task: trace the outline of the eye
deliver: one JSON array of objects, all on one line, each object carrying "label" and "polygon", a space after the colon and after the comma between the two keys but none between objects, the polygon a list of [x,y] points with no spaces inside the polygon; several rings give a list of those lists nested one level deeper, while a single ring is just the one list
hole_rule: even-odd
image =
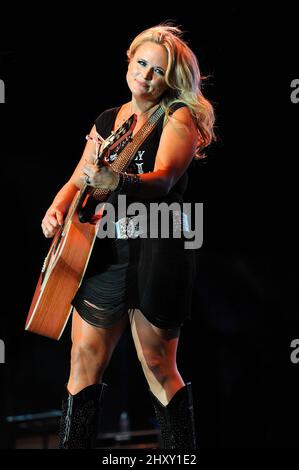
[{"label": "eye", "polygon": [[156,73],[160,75],[163,76],[165,75],[163,70],[162,70],[158,68],[156,68],[155,70],[155,74]]},{"label": "eye", "polygon": [[137,63],[143,66],[146,66],[146,62],[144,60],[140,59],[136,62],[139,62]]}]

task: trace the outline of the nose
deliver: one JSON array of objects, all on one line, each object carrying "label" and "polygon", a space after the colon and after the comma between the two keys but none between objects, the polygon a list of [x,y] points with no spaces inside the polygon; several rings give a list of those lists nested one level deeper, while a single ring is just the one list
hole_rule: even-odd
[{"label": "nose", "polygon": [[152,78],[152,74],[153,72],[151,68],[149,67],[147,68],[146,68],[142,71],[142,75],[145,81],[146,80],[150,80]]}]

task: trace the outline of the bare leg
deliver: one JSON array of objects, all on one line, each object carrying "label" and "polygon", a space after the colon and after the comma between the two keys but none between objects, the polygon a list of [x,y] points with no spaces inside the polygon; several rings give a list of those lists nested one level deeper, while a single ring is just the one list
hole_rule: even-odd
[{"label": "bare leg", "polygon": [[86,387],[102,380],[102,376],[109,362],[114,349],[118,342],[128,322],[128,316],[126,315],[116,324],[109,328],[100,328],[92,326],[83,320],[74,309],[72,325],[72,339],[71,366],[70,375],[67,387],[69,392],[74,395]]},{"label": "bare leg", "polygon": [[171,330],[160,329],[152,325],[144,316],[140,310],[135,309],[130,317],[132,333],[138,357],[141,363],[143,370],[151,391],[163,405],[167,405],[178,390],[184,386],[184,382],[177,369],[176,360],[177,347],[179,338],[179,329]]}]

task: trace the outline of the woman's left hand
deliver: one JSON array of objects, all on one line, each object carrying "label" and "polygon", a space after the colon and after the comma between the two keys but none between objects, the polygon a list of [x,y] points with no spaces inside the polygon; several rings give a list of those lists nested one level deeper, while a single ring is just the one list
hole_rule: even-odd
[{"label": "woman's left hand", "polygon": [[111,165],[106,161],[100,168],[96,165],[90,163],[86,161],[86,162],[83,168],[83,175],[80,177],[83,179],[84,183],[89,185],[95,188],[100,188],[104,189],[113,190],[117,187],[119,179],[118,173],[112,169]]}]

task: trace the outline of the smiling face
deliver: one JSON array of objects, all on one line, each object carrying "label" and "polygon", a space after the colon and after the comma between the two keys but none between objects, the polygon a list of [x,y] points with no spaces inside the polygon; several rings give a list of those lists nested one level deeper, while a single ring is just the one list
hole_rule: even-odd
[{"label": "smiling face", "polygon": [[168,88],[165,82],[165,77],[168,61],[167,51],[162,45],[147,41],[139,46],[135,52],[134,56],[130,60],[127,75],[127,82],[133,96],[137,99],[148,100],[152,102],[154,101],[158,102],[164,91]]}]

